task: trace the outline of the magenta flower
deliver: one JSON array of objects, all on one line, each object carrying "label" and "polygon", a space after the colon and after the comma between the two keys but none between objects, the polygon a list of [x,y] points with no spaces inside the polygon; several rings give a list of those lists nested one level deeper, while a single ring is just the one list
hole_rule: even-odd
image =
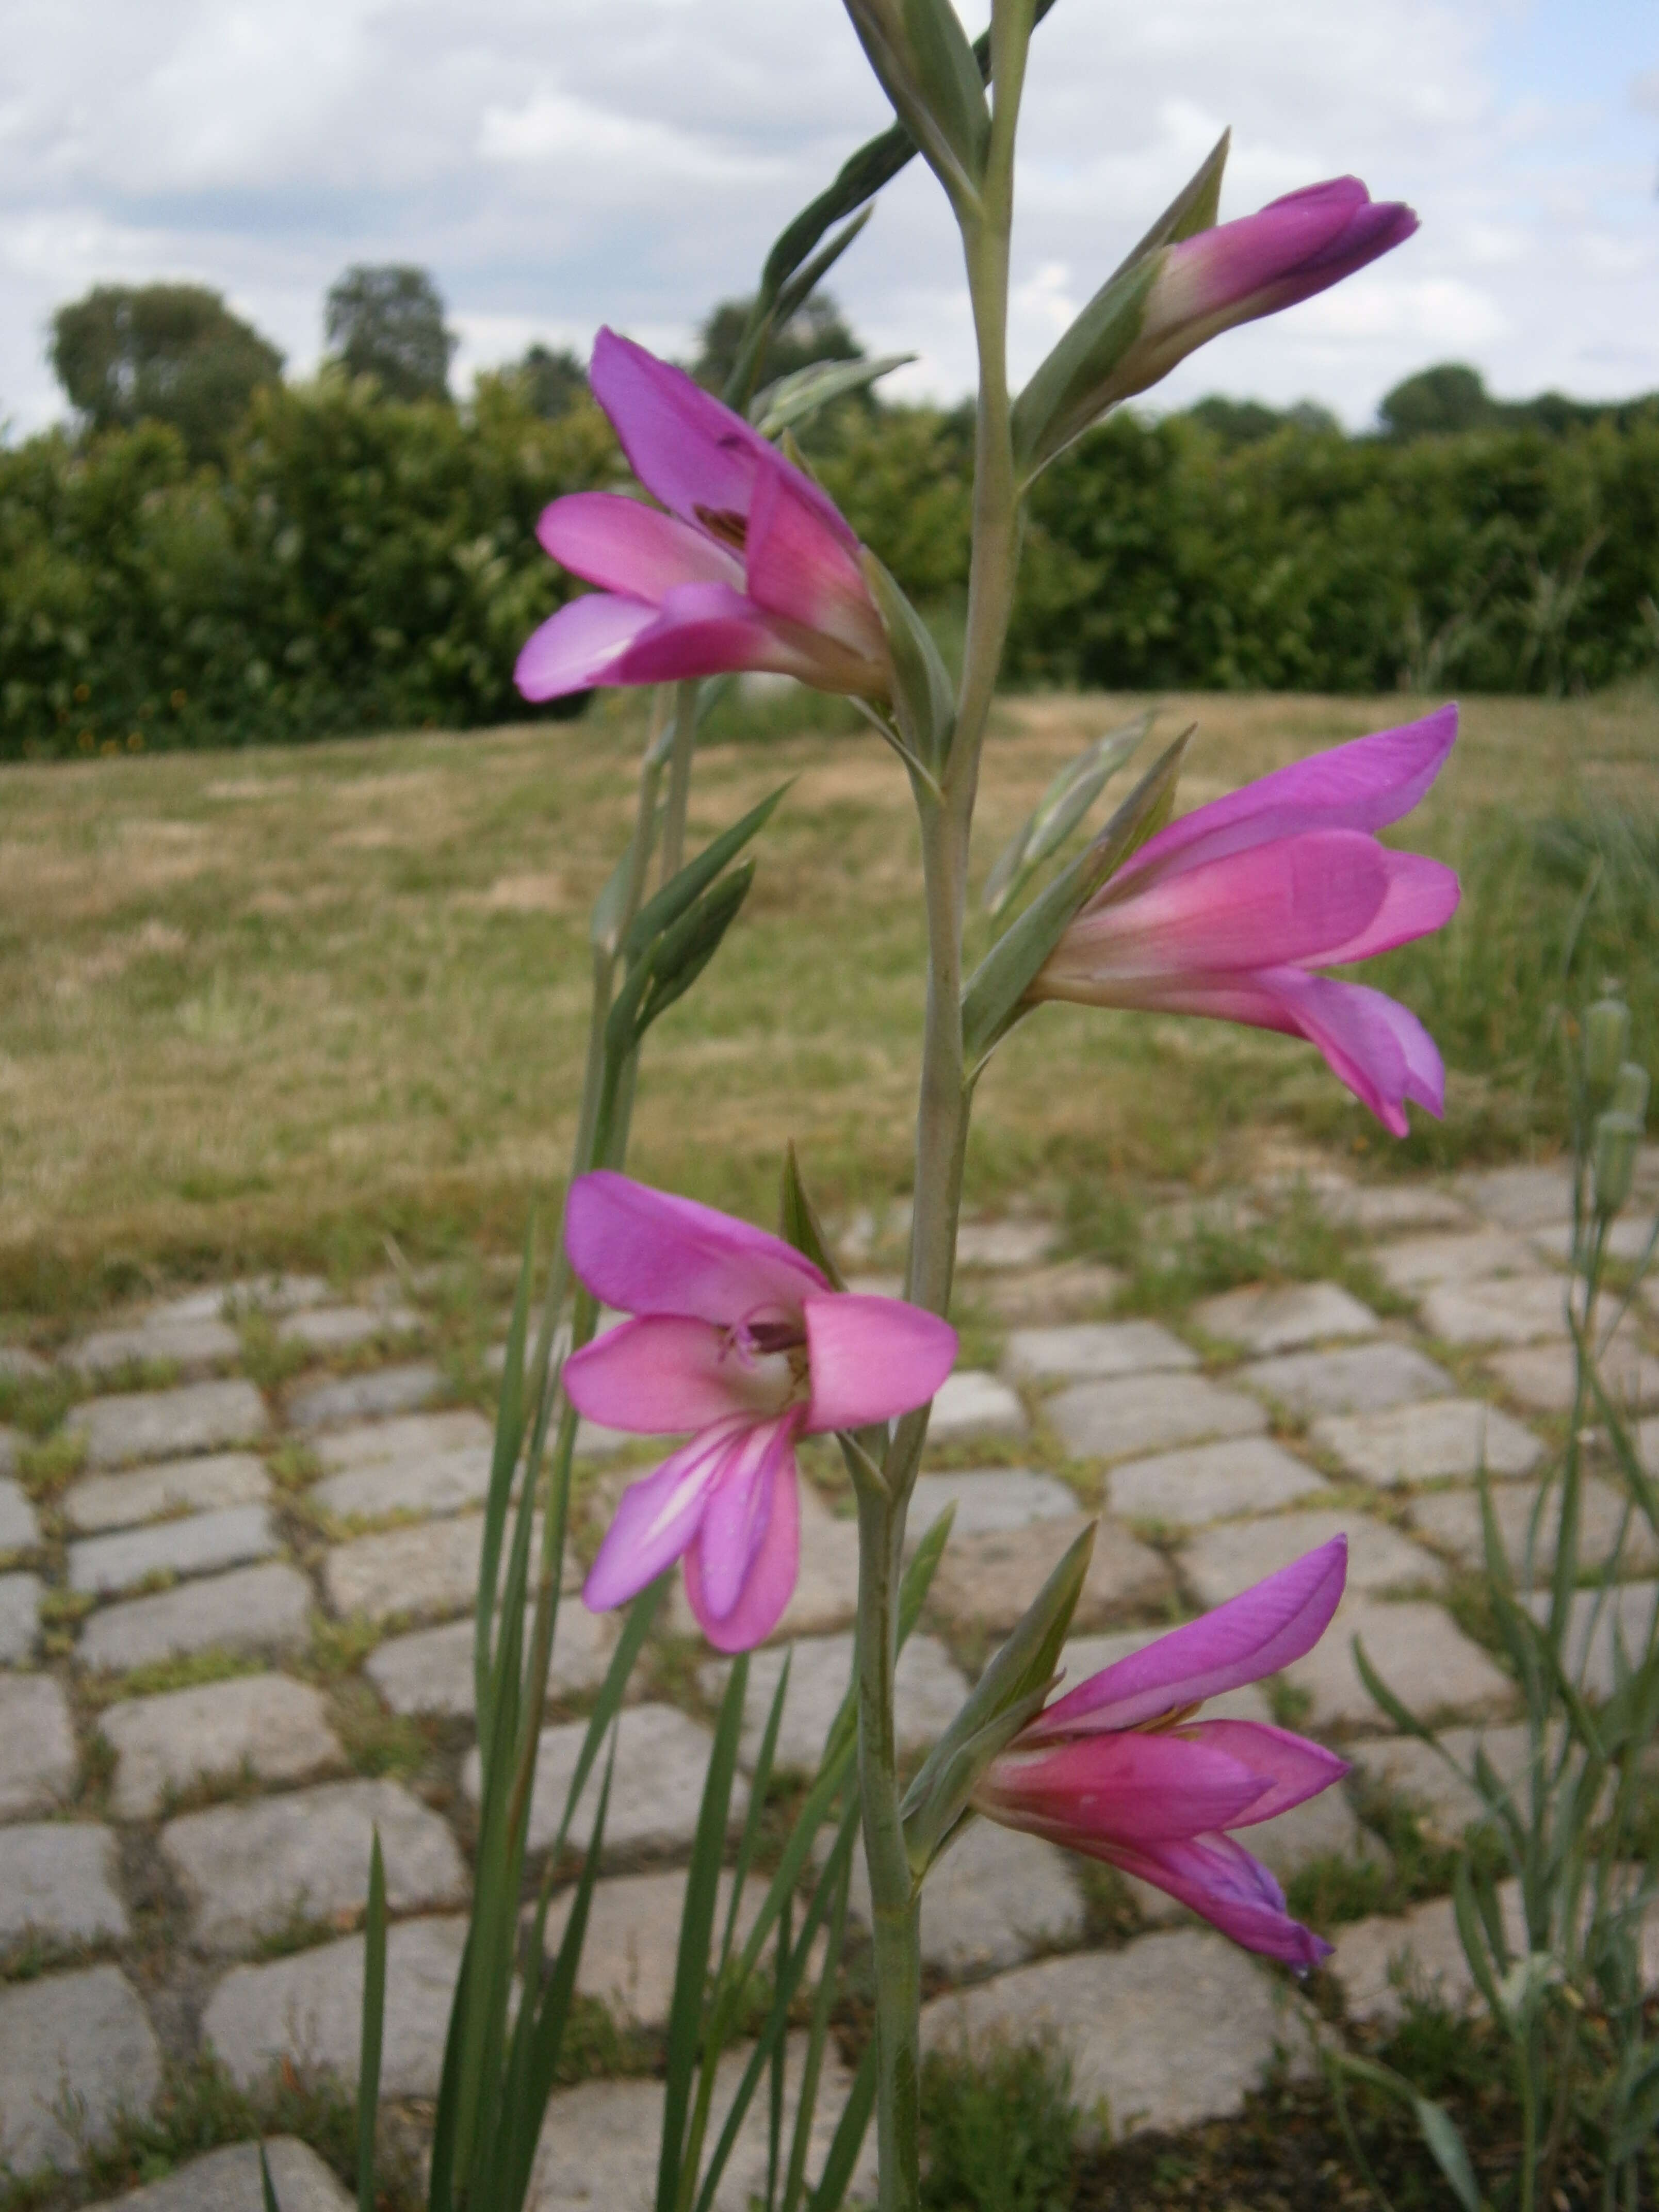
[{"label": "magenta flower", "polygon": [[877,1424],[927,1402],[951,1369],[958,1340],[948,1323],[902,1300],[835,1291],[819,1270],[791,1246],[733,1218],[606,1170],[584,1175],[571,1188],[565,1221],[568,1255],[576,1274],[597,1297],[635,1316],[571,1356],[562,1370],[567,1395],[582,1414],[609,1426],[642,1434],[696,1433],[659,1467],[627,1489],[584,1587],[585,1602],[596,1612],[623,1603],[683,1555],[688,1598],[709,1641],[723,1651],[744,1650],[765,1640],[782,1613],[797,1580],[799,1516],[795,1446],[799,1436]]},{"label": "magenta flower", "polygon": [[1320,1963],[1332,1947],[1288,1915],[1283,1893],[1271,1873],[1224,1831],[1268,1820],[1330,1786],[1348,1771],[1346,1762],[1321,1747],[1274,1726],[1241,1721],[1191,1719],[1201,1700],[1272,1674],[1310,1650],[1331,1620],[1345,1586],[1347,1540],[1340,1535],[1228,1601],[1109,1667],[1041,1712],[990,1765],[973,1793],[975,1808],[992,1819],[1107,1862],[1164,1890],[1247,1948],[1304,1971]]},{"label": "magenta flower", "polygon": [[638,478],[668,512],[620,495],[586,492],[556,500],[540,516],[537,534],[550,556],[600,589],[568,603],[532,634],[520,653],[514,677],[525,696],[538,702],[592,686],[645,684],[750,669],[787,673],[819,689],[884,702],[891,687],[887,640],[864,581],[859,542],[826,495],[748,425],[680,371],[607,329],[596,338],[590,380]]},{"label": "magenta flower", "polygon": [[1407,1133],[1407,1099],[1437,1115],[1443,1110],[1444,1068],[1433,1042],[1412,1012],[1376,990],[1308,972],[1376,955],[1441,927],[1457,908],[1461,890],[1454,871],[1432,859],[1385,848],[1372,833],[1408,813],[1432,784],[1456,737],[1456,709],[1449,705],[1420,721],[1352,741],[1272,774],[1164,827],[1079,911],[1036,978],[1032,997],[1206,1016],[1301,1036],[1316,1045],[1336,1075],[1396,1136]]},{"label": "magenta flower", "polygon": [[1401,204],[1373,202],[1359,179],[1342,177],[1305,187],[1271,203],[1252,216],[1209,228],[1167,249],[1148,296],[1140,330],[1111,377],[1101,408],[1132,396],[1164,377],[1188,354],[1226,328],[1281,310],[1330,287],[1406,240],[1419,228],[1415,212]]}]

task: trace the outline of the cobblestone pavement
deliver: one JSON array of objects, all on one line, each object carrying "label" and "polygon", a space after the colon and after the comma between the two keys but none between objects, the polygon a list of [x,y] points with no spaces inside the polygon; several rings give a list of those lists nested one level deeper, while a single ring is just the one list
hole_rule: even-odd
[{"label": "cobblestone pavement", "polygon": [[[46,1361],[14,1344],[0,1367],[21,1407],[68,1409],[46,1436],[0,1427],[0,2147],[15,2172],[76,2166],[120,2107],[145,2108],[172,2066],[212,2051],[235,2081],[257,2088],[278,2065],[354,2075],[369,1834],[380,1828],[392,1917],[386,2095],[433,2097],[469,1892],[475,1785],[470,1620],[489,1455],[487,1341],[459,1361],[439,1305],[415,1284],[339,1304],[320,1279],[290,1277],[210,1288],[112,1320]],[[1346,1281],[1247,1285],[1155,1321],[1124,1310],[1111,1269],[1057,1258],[1055,1232],[1039,1219],[971,1224],[963,1238],[963,1310],[974,1358],[942,1392],[912,1530],[953,1504],[957,1530],[900,1678],[901,1733],[913,1752],[934,1735],[1089,1512],[1104,1512],[1067,1662],[1074,1679],[1345,1528],[1352,1572],[1334,1631],[1279,1682],[1233,1693],[1225,1711],[1291,1718],[1350,1750],[1350,1783],[1251,1834],[1282,1879],[1332,1856],[1385,1863],[1380,1820],[1401,1797],[1449,1839],[1474,1808],[1422,1746],[1389,1736],[1353,1668],[1353,1634],[1399,1693],[1503,1767],[1520,1757],[1508,1675],[1458,1620],[1458,1578],[1478,1557],[1477,1468],[1491,1470],[1506,1541],[1525,1541],[1527,1480],[1559,1440],[1572,1387],[1563,1308],[1567,1188],[1559,1168],[1528,1168],[1370,1188],[1322,1170],[1298,1185],[1346,1237]],[[1047,1845],[981,1826],[942,1863],[923,1906],[929,2045],[998,2030],[1054,2029],[1071,2045],[1080,2096],[1108,2099],[1115,2125],[1177,2127],[1235,2110],[1279,2047],[1305,2063],[1310,2015],[1304,1996],[1146,1888],[1115,1896]],[[682,1598],[639,1671],[626,1711],[581,1986],[645,2041],[665,2022],[680,1894],[723,1666],[700,1644]],[[857,1559],[838,1467],[821,1455],[806,1490],[801,1584],[779,1636],[797,1644],[779,1761],[810,1770],[849,1674]],[[556,2100],[535,2202],[628,2209],[654,2171],[654,2081],[589,2081]],[[1382,2017],[1398,2001],[1389,1961],[1407,1948],[1455,2001],[1466,1994],[1447,1904],[1430,1899],[1403,1917],[1344,1925],[1332,1968],[1351,2018]],[[531,1844],[542,1849],[616,1631],[570,1600],[562,1610]],[[122,2202],[155,2212],[258,2203],[256,2168],[234,2149],[216,2153]],[[622,1480],[648,1459],[628,1439],[583,1435],[577,1547],[590,1549]],[[1659,1411],[1659,1310],[1650,1294],[1621,1335],[1611,1373],[1626,1396]],[[278,2190],[288,2212],[347,2202],[309,2149],[280,2145]],[[1646,1620],[1659,1559],[1645,1542],[1627,1558],[1626,1618]],[[844,1241],[860,1283],[887,1288],[880,1237],[857,1221]],[[1587,1497],[1586,1552],[1604,1557],[1620,1519],[1608,1483]],[[746,1767],[779,1660],[756,1659]],[[1235,1197],[1235,1218],[1260,1218],[1284,1197],[1270,1188]],[[1659,1151],[1648,1151],[1638,1212],[1659,1200]],[[1164,1209],[1172,1237],[1202,1218],[1194,1200]],[[740,2146],[726,2198],[740,2203],[746,2154]],[[1659,1472],[1659,1419],[1644,1443]]]}]

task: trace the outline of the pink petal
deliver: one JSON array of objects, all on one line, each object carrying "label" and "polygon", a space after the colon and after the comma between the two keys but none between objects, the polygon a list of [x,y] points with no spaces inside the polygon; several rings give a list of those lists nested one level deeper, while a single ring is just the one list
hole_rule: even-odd
[{"label": "pink petal", "polygon": [[1148,307],[1148,323],[1175,324],[1239,310],[1259,313],[1323,288],[1411,234],[1409,228],[1397,234],[1400,217],[1410,213],[1394,204],[1371,204],[1365,185],[1351,175],[1316,184],[1279,198],[1255,213],[1202,232],[1171,249]]},{"label": "pink petal", "polygon": [[827,669],[810,633],[797,631],[763,612],[754,602],[724,583],[678,585],[665,593],[653,627],[640,633],[618,664],[615,681],[633,684],[673,682],[739,671],[755,670],[789,675],[825,689],[844,688],[836,680],[851,658],[843,651],[829,651]]},{"label": "pink petal", "polygon": [[1075,1848],[1088,1848],[1091,1840],[1135,1844],[1208,1832],[1236,1823],[1274,1784],[1232,1757],[1181,1734],[1130,1731],[1078,1736],[1053,1749],[1027,1752],[1018,1747],[994,1761],[975,1790],[975,1802],[996,1818]]},{"label": "pink petal", "polygon": [[884,669],[888,657],[886,642],[855,554],[843,529],[832,528],[823,515],[821,501],[805,495],[812,489],[797,472],[781,462],[758,474],[750,514],[746,546],[746,587],[750,597],[764,610],[809,629],[832,636],[860,656]]},{"label": "pink petal", "polygon": [[767,1536],[779,1482],[793,1485],[797,1480],[793,1443],[799,1424],[799,1411],[750,1430],[728,1462],[708,1498],[699,1532],[697,1547],[702,1601],[710,1617],[720,1621],[730,1616],[744,1591]]},{"label": "pink petal", "polygon": [[1324,963],[1336,957],[1330,948],[1359,939],[1376,921],[1390,888],[1387,858],[1376,839],[1360,831],[1308,832],[1151,878],[1096,902],[1067,930],[1044,971],[1045,984],[1060,977],[1107,981],[1264,968],[1300,961]]},{"label": "pink petal", "polygon": [[742,1386],[748,1378],[740,1353],[726,1331],[704,1320],[654,1315],[623,1322],[570,1356],[562,1370],[563,1389],[580,1413],[608,1427],[641,1434],[672,1435],[703,1428],[738,1413],[753,1419],[757,1407]]},{"label": "pink petal", "polygon": [[1369,925],[1353,939],[1319,956],[1315,965],[1337,965],[1374,957],[1443,927],[1457,909],[1461,898],[1461,886],[1455,871],[1429,857],[1377,848],[1383,853],[1389,879],[1383,902]]},{"label": "pink petal", "polygon": [[1283,969],[1268,971],[1255,979],[1285,1009],[1290,1026],[1316,1046],[1333,1071],[1395,1136],[1404,1136],[1409,1128],[1403,1104],[1410,1099],[1437,1116],[1443,1111],[1444,1072],[1439,1052],[1417,1018],[1397,1002],[1370,988]]},{"label": "pink petal", "polygon": [[1334,1615],[1346,1577],[1346,1539],[1339,1535],[1208,1613],[1114,1663],[1046,1709],[1018,1739],[1022,1745],[1039,1745],[1081,1730],[1129,1729],[1277,1671],[1311,1650]]},{"label": "pink petal", "polygon": [[1288,1917],[1283,1893],[1270,1872],[1231,1838],[1218,1834],[1156,1844],[1137,1850],[1116,1849],[1100,1854],[1124,1871],[1152,1883],[1212,1923],[1246,1949],[1277,1959],[1301,1973],[1319,1965],[1333,1951],[1331,1944]]},{"label": "pink petal", "polygon": [[710,1492],[735,1453],[739,1453],[753,1424],[739,1416],[703,1431],[646,1477],[627,1486],[584,1585],[583,1598],[590,1610],[603,1611],[628,1601],[684,1553],[697,1533]]},{"label": "pink petal", "polygon": [[1109,891],[1179,863],[1184,867],[1313,829],[1376,830],[1401,818],[1419,803],[1446,762],[1457,733],[1457,708],[1449,704],[1419,721],[1355,739],[1257,779],[1237,793],[1200,806],[1160,830],[1109,884]]},{"label": "pink petal", "polygon": [[526,698],[540,701],[619,680],[615,672],[631,642],[657,620],[657,609],[636,600],[596,592],[573,599],[534,631],[519,653],[514,681]]},{"label": "pink petal", "polygon": [[732,1327],[756,1318],[794,1316],[806,1297],[830,1287],[817,1269],[783,1241],[714,1209],[652,1188],[611,1170],[595,1170],[573,1183],[566,1207],[566,1238],[572,1267],[587,1288],[604,1302],[625,1312],[678,1315]]},{"label": "pink petal", "polygon": [[957,1352],[957,1332],[941,1319],[905,1301],[884,1297],[843,1293],[807,1297],[804,1308],[809,1351],[811,1395],[805,1427],[809,1433],[857,1427],[899,1415],[930,1400],[949,1372]]},{"label": "pink petal", "polygon": [[738,587],[743,583],[743,566],[732,553],[708,534],[636,500],[606,493],[581,493],[558,499],[543,511],[536,532],[544,550],[564,567],[593,584],[634,599],[655,603],[672,586],[689,582],[718,582]]},{"label": "pink petal", "polygon": [[[611,421],[635,475],[662,504],[689,523],[716,517],[745,524],[757,471],[783,466],[775,451],[753,428],[678,369],[606,328],[596,338],[589,375],[593,392]],[[854,549],[854,535],[824,494],[793,471],[829,528]]]},{"label": "pink petal", "polygon": [[1231,1757],[1273,1786],[1243,1814],[1228,1824],[1233,1826],[1255,1825],[1283,1813],[1340,1781],[1349,1771],[1349,1763],[1321,1746],[1285,1730],[1266,1724],[1238,1720],[1200,1720],[1178,1731]]},{"label": "pink petal", "polygon": [[700,1536],[685,1555],[684,1573],[686,1596],[708,1641],[717,1650],[731,1652],[751,1649],[767,1640],[781,1620],[794,1589],[799,1568],[799,1486],[792,1452],[787,1467],[773,1481],[764,1536],[734,1607],[722,1617],[714,1614],[708,1604],[705,1586],[705,1547]]}]

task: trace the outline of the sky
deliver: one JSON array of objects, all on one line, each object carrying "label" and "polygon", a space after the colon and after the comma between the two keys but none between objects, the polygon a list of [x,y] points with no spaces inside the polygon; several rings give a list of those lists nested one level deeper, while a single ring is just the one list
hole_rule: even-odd
[{"label": "sky", "polygon": [[[320,356],[322,295],[347,264],[408,260],[434,271],[460,338],[455,386],[538,339],[585,351],[601,321],[683,356],[714,301],[750,290],[770,239],[857,145],[890,118],[836,0],[7,0],[0,74],[0,422],[25,434],[62,412],[45,353],[52,310],[95,284],[184,278],[216,287],[305,374]],[[1348,170],[1419,210],[1423,228],[1405,248],[1316,301],[1224,337],[1186,362],[1155,397],[1176,406],[1216,390],[1282,404],[1311,398],[1358,428],[1399,379],[1437,360],[1470,362],[1504,397],[1553,387],[1592,398],[1659,388],[1659,0],[1060,0],[1036,37],[1024,112],[1011,327],[1012,370],[1023,379],[1108,270],[1231,124],[1224,220],[1298,185]],[[972,387],[973,349],[957,245],[937,185],[913,162],[831,283],[866,347],[920,356],[889,384],[894,396],[954,399]],[[963,0],[969,30],[981,27],[986,0]]]}]

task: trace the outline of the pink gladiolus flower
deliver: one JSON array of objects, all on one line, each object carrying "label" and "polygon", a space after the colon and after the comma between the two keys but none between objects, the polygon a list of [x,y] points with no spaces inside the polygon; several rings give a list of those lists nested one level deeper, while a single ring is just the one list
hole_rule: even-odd
[{"label": "pink gladiolus flower", "polygon": [[526,696],[537,702],[592,686],[646,684],[750,669],[787,673],[819,689],[884,702],[891,687],[887,640],[864,581],[858,540],[826,495],[748,425],[680,371],[607,329],[598,333],[590,374],[593,392],[613,423],[634,471],[662,508],[617,495],[584,492],[556,501],[542,513],[537,533],[550,556],[600,589],[569,602],[532,635],[519,656],[514,678]]},{"label": "pink gladiolus flower", "polygon": [[1376,990],[1308,972],[1378,954],[1441,927],[1457,908],[1461,890],[1454,871],[1432,859],[1384,848],[1373,832],[1408,813],[1433,782],[1456,737],[1456,709],[1449,705],[1420,721],[1352,741],[1276,772],[1169,823],[1079,909],[1032,986],[1031,997],[1207,1016],[1304,1036],[1316,1046],[1335,1074],[1396,1136],[1407,1133],[1407,1099],[1437,1115],[1443,1110],[1444,1068],[1433,1042],[1412,1012]]},{"label": "pink gladiolus flower", "polygon": [[1152,288],[1139,332],[1112,376],[1102,407],[1130,397],[1163,378],[1187,354],[1227,328],[1285,308],[1338,283],[1409,238],[1419,227],[1415,212],[1401,204],[1373,202],[1358,178],[1342,177],[1299,189],[1249,216],[1209,228],[1168,249]]},{"label": "pink gladiolus flower", "polygon": [[608,1171],[594,1171],[573,1184],[565,1216],[568,1249],[574,1271],[596,1297],[635,1316],[571,1356],[563,1369],[564,1389],[580,1413],[606,1425],[644,1435],[696,1431],[689,1443],[625,1492],[584,1587],[585,1602],[596,1612],[623,1604],[684,1555],[687,1595],[708,1640],[722,1651],[744,1650],[765,1640],[783,1612],[797,1579],[799,1520],[795,1441],[800,1436],[880,1423],[927,1402],[951,1369],[958,1340],[949,1324],[903,1300],[835,1291],[818,1269],[787,1243],[731,1217]]},{"label": "pink gladiolus flower", "polygon": [[1304,1655],[1319,1638],[1336,1610],[1346,1577],[1346,1538],[1340,1535],[1225,1603],[1107,1668],[1042,1711],[989,1765],[973,1794],[976,1809],[994,1820],[1105,1861],[1164,1890],[1245,1947],[1305,1972],[1328,1954],[1331,1946],[1287,1915],[1284,1895],[1271,1873],[1224,1832],[1268,1820],[1329,1787],[1347,1771],[1347,1763],[1320,1746],[1266,1723],[1191,1718],[1202,1699],[1257,1680]]}]

